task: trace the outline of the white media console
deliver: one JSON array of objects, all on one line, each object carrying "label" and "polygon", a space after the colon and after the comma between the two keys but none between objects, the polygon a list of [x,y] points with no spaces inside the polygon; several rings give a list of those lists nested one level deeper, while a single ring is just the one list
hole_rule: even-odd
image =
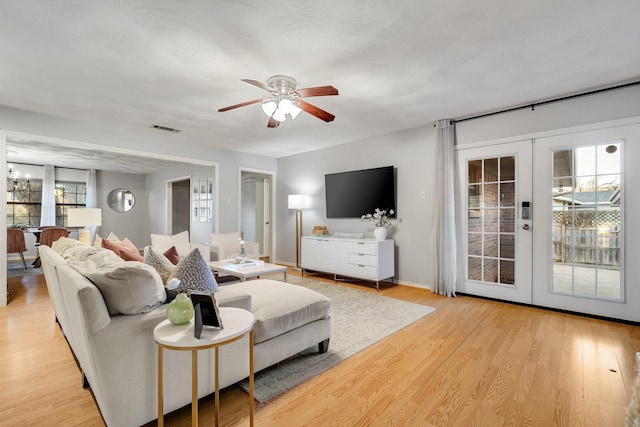
[{"label": "white media console", "polygon": [[334,275],[334,280],[340,275],[368,280],[376,282],[376,289],[379,290],[379,282],[386,279],[393,280],[395,273],[394,241],[390,239],[379,241],[372,239],[363,239],[336,237],[330,237],[302,236],[301,241],[301,261],[302,273],[307,270],[330,273]]}]

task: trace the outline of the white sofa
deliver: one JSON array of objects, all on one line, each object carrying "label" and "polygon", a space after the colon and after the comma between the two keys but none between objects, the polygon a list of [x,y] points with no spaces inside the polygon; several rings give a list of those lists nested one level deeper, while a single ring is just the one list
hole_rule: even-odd
[{"label": "white sofa", "polygon": [[[96,265],[91,259],[102,257],[116,263],[121,262],[102,252],[109,250],[88,247],[86,254],[80,249],[64,252],[63,245],[74,246],[62,240],[58,249],[53,243],[53,249],[46,246],[40,247],[44,274],[57,318],[99,407],[107,426],[138,426],[157,419],[157,346],[153,338],[153,328],[166,318],[166,303],[144,313],[110,315],[105,298],[98,287],[76,269],[80,265]],[[303,350],[317,345],[320,352],[326,352],[330,335],[330,300],[322,295],[302,287],[272,280],[256,280],[222,287],[215,295],[220,306],[233,306],[252,310],[256,319],[254,326],[254,365],[256,372],[281,361]],[[164,412],[168,413],[189,404],[191,400],[191,357],[189,352],[164,351]],[[220,348],[219,379],[221,389],[248,377],[248,337]],[[214,392],[213,372],[214,350],[203,350],[198,352],[198,396],[203,397]],[[122,261],[123,265],[116,265],[117,269],[131,269],[147,274],[149,266],[133,261]],[[126,286],[138,286],[135,282]],[[281,316],[287,310],[289,315]]]}]

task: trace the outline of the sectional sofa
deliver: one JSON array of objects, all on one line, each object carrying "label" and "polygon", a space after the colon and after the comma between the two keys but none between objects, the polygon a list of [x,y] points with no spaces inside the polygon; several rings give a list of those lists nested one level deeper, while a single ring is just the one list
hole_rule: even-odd
[{"label": "sectional sofa", "polygon": [[[57,319],[99,407],[106,424],[110,426],[138,426],[157,419],[157,346],[153,338],[153,328],[166,318],[165,289],[158,273],[149,265],[135,261],[125,261],[109,250],[84,245],[70,239],[61,239],[50,247],[40,246],[40,252],[45,278]],[[326,351],[331,332],[330,300],[318,293],[299,286],[271,280],[261,279],[220,287],[215,296],[220,306],[232,306],[251,310],[255,316],[254,333],[254,367],[257,372],[301,351],[317,345],[320,352]],[[164,412],[168,413],[189,404],[191,399],[191,357],[189,352],[164,351]],[[221,389],[248,377],[248,337],[220,348],[219,379]],[[203,350],[198,353],[198,396],[203,397],[214,392],[214,350]],[[114,304],[114,294],[118,294],[119,302]]]}]

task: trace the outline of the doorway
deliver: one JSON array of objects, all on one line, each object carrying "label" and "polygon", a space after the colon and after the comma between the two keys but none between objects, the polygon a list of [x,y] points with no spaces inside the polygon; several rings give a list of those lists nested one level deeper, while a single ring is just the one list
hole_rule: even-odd
[{"label": "doorway", "polygon": [[167,211],[168,219],[167,223],[168,229],[168,234],[173,235],[185,231],[190,231],[190,205],[191,199],[190,195],[191,183],[191,178],[186,178],[175,181],[168,182],[167,187],[168,213]]},{"label": "doorway", "polygon": [[463,293],[593,315],[640,322],[640,287],[627,280],[638,267],[625,265],[626,254],[637,254],[640,247],[637,226],[624,220],[640,215],[640,187],[633,185],[640,177],[631,160],[640,158],[640,124],[569,133],[556,136],[458,150],[457,162],[459,195],[458,200],[462,231],[459,243],[463,250],[458,289]]},{"label": "doorway", "polygon": [[273,196],[273,173],[266,171],[240,170],[240,226],[244,240],[258,242],[260,249],[260,255],[261,259],[268,261],[274,258],[272,250],[273,246],[273,226],[272,222],[273,214],[272,204]]}]

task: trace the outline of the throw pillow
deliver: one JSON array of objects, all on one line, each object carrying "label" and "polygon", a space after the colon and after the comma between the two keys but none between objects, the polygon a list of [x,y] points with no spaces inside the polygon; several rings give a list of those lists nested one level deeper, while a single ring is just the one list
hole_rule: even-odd
[{"label": "throw pillow", "polygon": [[163,253],[163,254],[173,265],[177,265],[179,263],[180,259],[180,255],[179,255],[175,246],[173,246]]},{"label": "throw pillow", "polygon": [[101,242],[102,248],[108,249],[114,252],[116,255],[120,256],[120,246],[117,242],[113,242],[106,239],[102,239]]},{"label": "throw pillow", "polygon": [[166,285],[167,282],[171,273],[175,267],[173,263],[163,255],[156,252],[150,245],[145,248],[144,262],[152,267],[157,271],[161,278],[162,282]]},{"label": "throw pillow", "polygon": [[191,250],[188,231],[185,231],[171,236],[167,235],[151,234],[151,239],[152,245],[156,251],[163,253],[174,245],[180,257],[184,257],[188,255]]},{"label": "throw pillow", "polygon": [[108,249],[112,251],[125,261],[135,261],[142,262],[144,261],[144,257],[140,255],[138,250],[136,246],[126,237],[125,239],[119,242],[111,241],[107,239],[102,239],[102,248]]},{"label": "throw pillow", "polygon": [[[100,248],[102,248],[102,241],[104,240],[97,232],[94,241],[93,246]],[[114,242],[118,242],[122,241],[118,238],[119,237],[112,232],[111,232],[106,239],[107,240]]]},{"label": "throw pillow", "polygon": [[170,302],[179,293],[188,293],[193,290],[202,291],[217,292],[218,288],[217,283],[209,266],[197,248],[181,260],[169,276],[169,280],[173,278],[180,280],[180,285],[175,290],[167,290],[167,302]]},{"label": "throw pillow", "polygon": [[166,292],[159,275],[151,266],[142,263],[128,261],[100,267],[94,263],[86,261],[70,261],[69,265],[94,283],[100,290],[110,315],[125,314],[137,314],[149,312],[164,302],[166,298]]},{"label": "throw pillow", "polygon": [[144,261],[144,257],[140,255],[138,248],[127,238],[124,238],[120,244],[120,256],[126,261],[137,261],[142,262]]}]

